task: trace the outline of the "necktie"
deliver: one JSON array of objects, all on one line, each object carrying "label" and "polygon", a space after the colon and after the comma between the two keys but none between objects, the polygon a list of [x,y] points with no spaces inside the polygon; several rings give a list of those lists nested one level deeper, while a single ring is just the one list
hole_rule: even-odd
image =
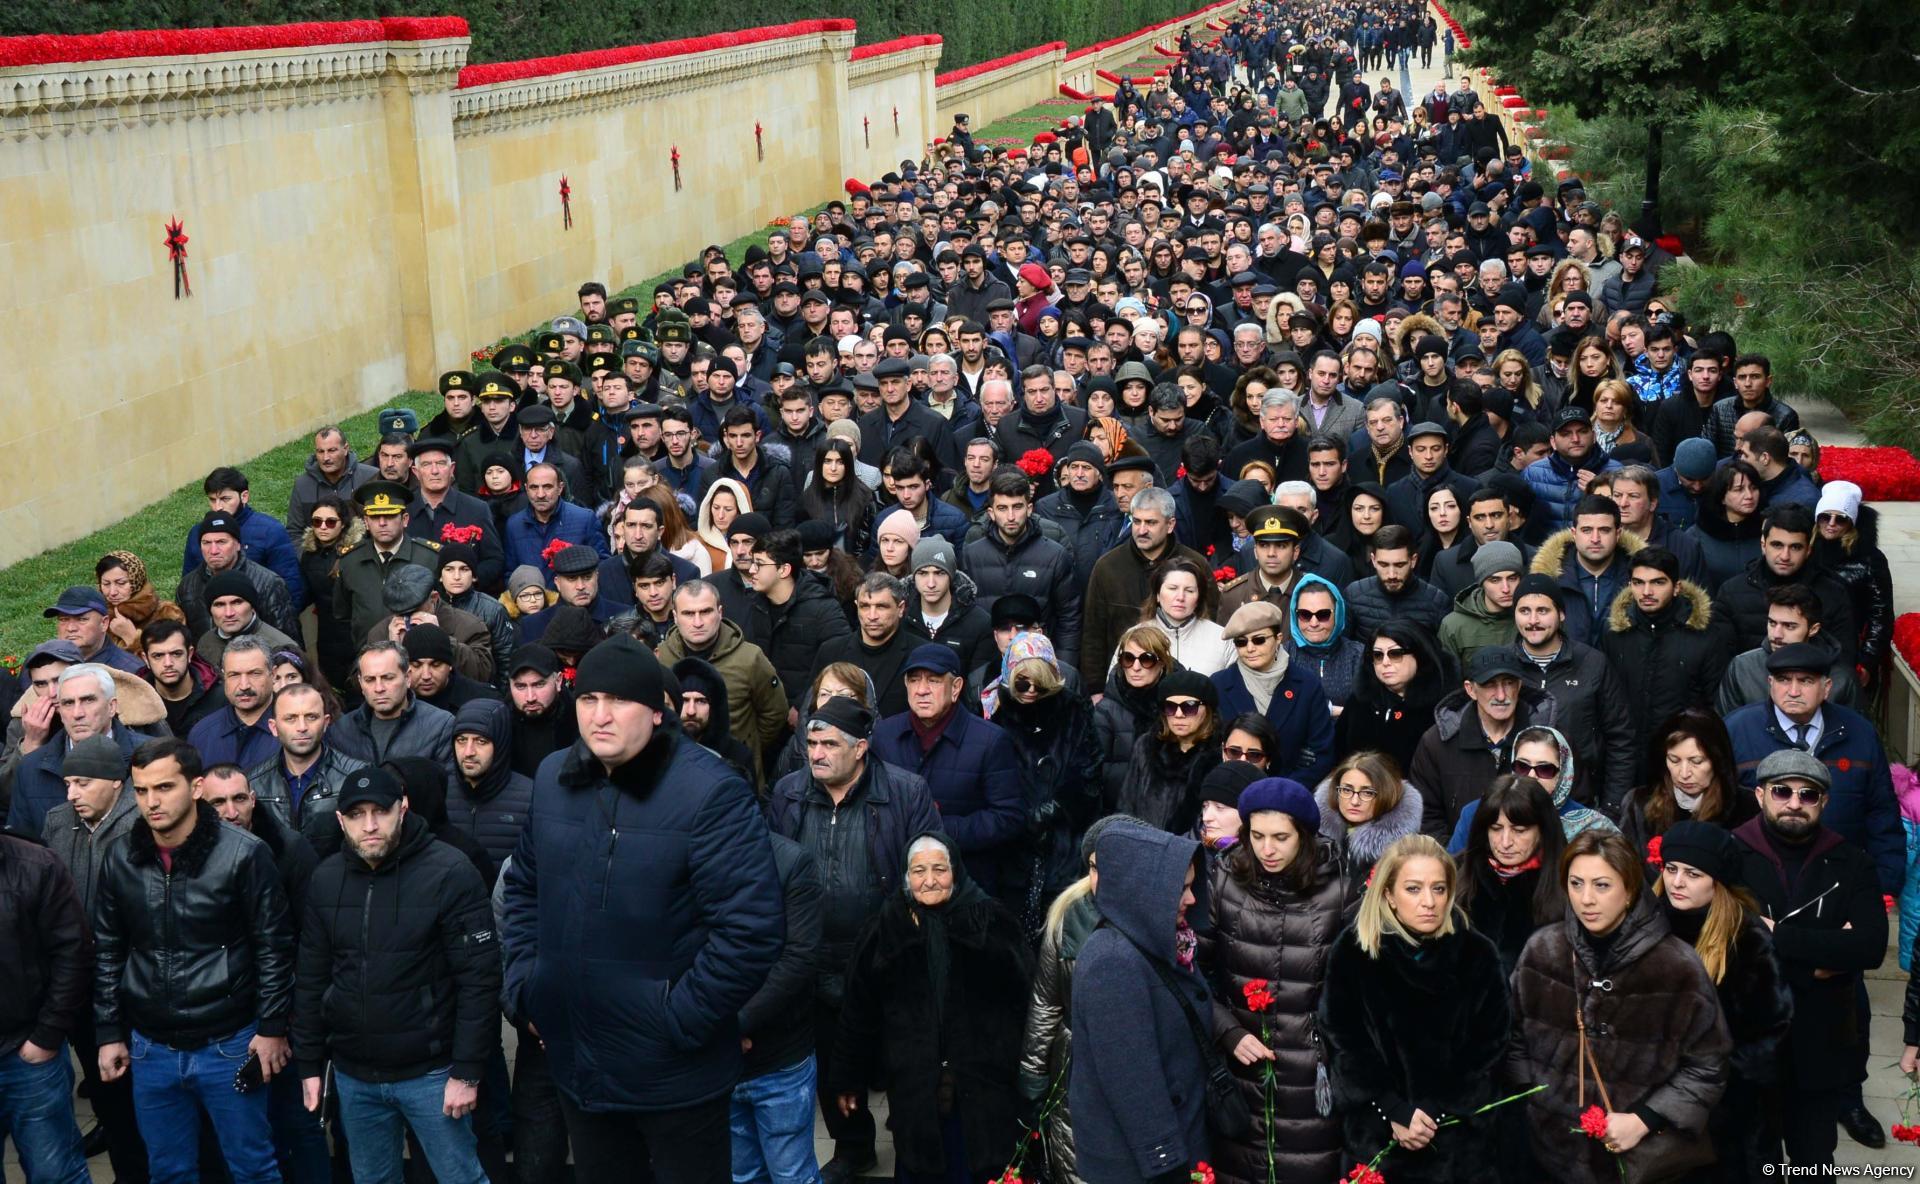
[{"label": "necktie", "polygon": [[1804,751],[1809,749],[1807,736],[1810,724],[1796,724],[1793,729],[1794,733],[1794,743],[1797,748]]}]

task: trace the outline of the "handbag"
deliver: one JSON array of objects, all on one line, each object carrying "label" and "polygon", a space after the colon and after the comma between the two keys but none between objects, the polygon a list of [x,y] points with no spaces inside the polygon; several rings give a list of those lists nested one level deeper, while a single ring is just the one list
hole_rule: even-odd
[{"label": "handbag", "polygon": [[1254,1132],[1254,1121],[1251,1109],[1220,1054],[1215,1049],[1197,1013],[1169,967],[1128,937],[1129,941],[1152,968],[1178,1004],[1187,1022],[1191,1036],[1207,1071],[1206,1092],[1206,1114],[1209,1130],[1219,1138],[1236,1142],[1244,1140]]}]

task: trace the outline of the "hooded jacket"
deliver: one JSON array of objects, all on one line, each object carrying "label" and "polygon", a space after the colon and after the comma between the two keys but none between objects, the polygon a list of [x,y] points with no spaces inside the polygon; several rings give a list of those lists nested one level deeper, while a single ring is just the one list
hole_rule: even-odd
[{"label": "hooded jacket", "polygon": [[1536,518],[1543,518],[1551,530],[1566,529],[1573,524],[1574,510],[1584,493],[1577,479],[1577,472],[1582,469],[1598,474],[1618,469],[1620,465],[1605,454],[1596,446],[1576,463],[1570,463],[1557,452],[1529,464],[1523,471],[1523,475],[1536,494]]},{"label": "hooded jacket", "polygon": [[[1691,947],[1672,934],[1650,891],[1643,891],[1602,947],[1596,946],[1575,915],[1534,934],[1512,976],[1516,1024],[1507,1066],[1510,1079],[1549,1086],[1526,1102],[1535,1160],[1556,1166],[1556,1178],[1586,1184],[1673,1179],[1714,1160],[1706,1121],[1724,1091],[1731,1042],[1714,986]],[[1579,1129],[1583,1101],[1597,1102],[1594,1071],[1605,1082],[1612,1110],[1640,1116],[1651,1131],[1633,1150],[1615,1156]],[[1593,1068],[1581,1064],[1576,1014],[1583,1016]]]},{"label": "hooded jacket", "polygon": [[1686,706],[1711,707],[1730,655],[1731,642],[1714,618],[1706,592],[1682,579],[1671,604],[1650,618],[1638,608],[1631,588],[1623,589],[1615,598],[1608,616],[1608,631],[1599,647],[1615,671],[1634,672],[1636,692],[1626,698],[1633,735],[1644,737],[1675,712]]},{"label": "hooded jacket", "polygon": [[453,737],[468,733],[480,735],[494,746],[492,762],[477,781],[470,781],[459,771],[457,759],[453,764],[455,775],[446,803],[450,823],[481,847],[497,869],[513,851],[532,805],[533,780],[513,770],[510,708],[498,700],[484,699],[465,703],[454,718]]},{"label": "hooded jacket", "polygon": [[370,866],[350,846],[324,859],[310,883],[299,946],[292,1039],[294,1059],[301,1078],[321,1077],[328,1058],[359,1081],[404,1082],[445,1066],[451,1078],[477,1082],[499,1042],[500,955],[486,886],[470,862],[453,847],[436,841],[424,819],[405,814],[392,851],[376,866]]},{"label": "hooded jacket", "polygon": [[581,742],[540,766],[531,813],[507,870],[501,931],[505,960],[502,996],[510,1020],[536,1024],[548,1053],[556,1085],[572,1105],[593,1113],[665,1111],[728,1095],[741,1072],[738,1015],[779,957],[785,924],[771,848],[749,786],[718,757],[685,739],[670,722],[659,727],[639,756],[609,773]]},{"label": "hooded jacket", "polygon": [[[1182,967],[1177,958],[1176,926],[1185,878],[1192,873],[1195,903],[1185,911],[1190,923],[1205,924],[1210,914],[1210,888],[1204,876],[1193,872],[1199,847],[1194,840],[1123,822],[1107,828],[1095,846],[1101,886],[1094,901],[1104,921],[1082,945],[1074,976],[1071,1016],[1075,1062],[1068,1084],[1077,1162],[1081,1178],[1106,1184],[1143,1183],[1187,1170],[1208,1153],[1206,1118],[1208,1061],[1193,1036],[1181,999],[1205,1024],[1212,1002],[1198,970]],[[1178,999],[1151,963],[1155,962],[1178,983]]]},{"label": "hooded jacket", "polygon": [[994,643],[991,617],[977,605],[978,587],[965,572],[955,571],[952,575],[949,607],[947,614],[937,629],[928,624],[922,600],[917,588],[911,584],[909,603],[905,618],[906,623],[932,640],[952,649],[960,659],[962,670],[970,670],[992,656]]},{"label": "hooded jacket", "polygon": [[1517,629],[1511,605],[1505,610],[1494,609],[1486,600],[1484,589],[1478,583],[1459,590],[1453,599],[1453,610],[1442,620],[1438,632],[1438,639],[1443,648],[1453,655],[1461,668],[1465,669],[1479,649],[1513,644],[1517,637]]},{"label": "hooded jacket", "polygon": [[[724,679],[711,664],[701,659],[688,657],[674,663],[670,671],[681,685],[682,693],[695,692],[706,695],[709,713],[706,725],[695,739],[704,746],[729,762],[753,783],[757,794],[764,795],[764,786],[755,772],[755,757],[732,732],[728,696]],[[684,711],[681,726],[685,729]]]},{"label": "hooded jacket", "polygon": [[197,801],[194,831],[171,855],[171,871],[162,865],[151,828],[142,820],[106,854],[93,916],[96,944],[93,1001],[97,1043],[127,1042],[131,1029],[173,1049],[194,1050],[256,1024],[260,1035],[285,1036],[291,1004],[293,932],[277,866],[265,841],[223,822],[210,805]]},{"label": "hooded jacket", "polygon": [[[1355,687],[1363,665],[1367,661],[1366,648],[1350,635],[1345,597],[1333,581],[1308,571],[1295,582],[1287,603],[1287,630],[1283,643],[1289,661],[1318,676],[1327,699],[1332,705],[1343,706]],[[1302,593],[1314,588],[1327,592],[1333,599],[1334,627],[1330,639],[1324,643],[1310,643],[1300,631],[1296,615]]]},{"label": "hooded jacket", "polygon": [[1581,584],[1584,568],[1575,550],[1572,532],[1570,528],[1559,530],[1545,539],[1534,553],[1528,569],[1533,573],[1546,575],[1558,583],[1565,622],[1564,627],[1566,637],[1597,646],[1609,608],[1617,594],[1626,589],[1630,573],[1630,558],[1649,544],[1627,531],[1619,531],[1617,548],[1607,568],[1597,580],[1598,604],[1590,602]]}]

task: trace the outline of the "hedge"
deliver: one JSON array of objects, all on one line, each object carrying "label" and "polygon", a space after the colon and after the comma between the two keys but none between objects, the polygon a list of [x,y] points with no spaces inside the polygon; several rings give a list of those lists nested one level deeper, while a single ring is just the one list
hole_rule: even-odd
[{"label": "hedge", "polygon": [[941,69],[952,70],[1057,39],[1082,47],[1191,11],[1194,0],[976,0],[959,9],[889,0],[802,0],[798,3],[745,0],[718,6],[707,0],[605,0],[601,3],[529,6],[516,0],[287,0],[269,5],[238,0],[95,0],[81,5],[65,0],[22,0],[0,6],[0,36],[317,21],[363,20],[386,16],[460,15],[469,21],[472,39],[470,62],[497,62],[556,55],[816,18],[855,18],[861,44],[936,32],[945,38]]}]

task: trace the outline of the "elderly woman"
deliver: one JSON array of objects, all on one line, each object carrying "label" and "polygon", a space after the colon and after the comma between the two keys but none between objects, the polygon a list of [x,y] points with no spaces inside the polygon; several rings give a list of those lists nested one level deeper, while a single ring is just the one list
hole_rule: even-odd
[{"label": "elderly woman", "polygon": [[1365,648],[1348,635],[1346,601],[1336,585],[1314,573],[1304,573],[1296,583],[1291,595],[1286,650],[1292,662],[1318,676],[1334,717],[1338,717],[1354,688],[1366,659]]},{"label": "elderly woman", "polygon": [[[1642,856],[1617,833],[1587,830],[1569,841],[1558,867],[1570,908],[1562,923],[1544,929],[1529,942],[1512,976],[1515,1029],[1507,1067],[1510,1079],[1549,1086],[1528,1101],[1534,1157],[1538,1163],[1555,1165],[1554,1179],[1581,1184],[1609,1184],[1616,1180],[1681,1180],[1715,1160],[1707,1119],[1723,1095],[1731,1043],[1714,982],[1693,949],[1673,933],[1645,883]],[[1599,1108],[1595,1137],[1583,1132],[1588,1107]]]},{"label": "elderly woman", "polygon": [[851,1114],[869,1088],[885,1088],[899,1182],[950,1184],[993,1177],[1005,1163],[1006,1149],[1018,1136],[1020,1099],[1017,1081],[1031,975],[1029,950],[1015,918],[969,879],[951,842],[937,831],[916,836],[907,849],[903,892],[886,900],[858,937],[850,963],[833,1066],[834,1088],[842,1114]]},{"label": "elderly woman", "polygon": [[107,627],[112,642],[137,657],[141,652],[140,630],[151,621],[159,619],[185,621],[185,614],[175,603],[160,599],[150,581],[144,561],[129,551],[117,550],[106,553],[96,564],[96,584],[110,610]]},{"label": "elderly woman", "polygon": [[1279,750],[1268,754],[1267,767],[1274,775],[1292,777],[1308,783],[1321,779],[1333,762],[1335,724],[1320,680],[1305,664],[1294,661],[1282,643],[1285,615],[1279,606],[1264,600],[1246,603],[1230,617],[1224,633],[1236,650],[1233,664],[1211,676],[1222,712],[1228,719],[1248,711],[1265,716],[1279,737]]}]

